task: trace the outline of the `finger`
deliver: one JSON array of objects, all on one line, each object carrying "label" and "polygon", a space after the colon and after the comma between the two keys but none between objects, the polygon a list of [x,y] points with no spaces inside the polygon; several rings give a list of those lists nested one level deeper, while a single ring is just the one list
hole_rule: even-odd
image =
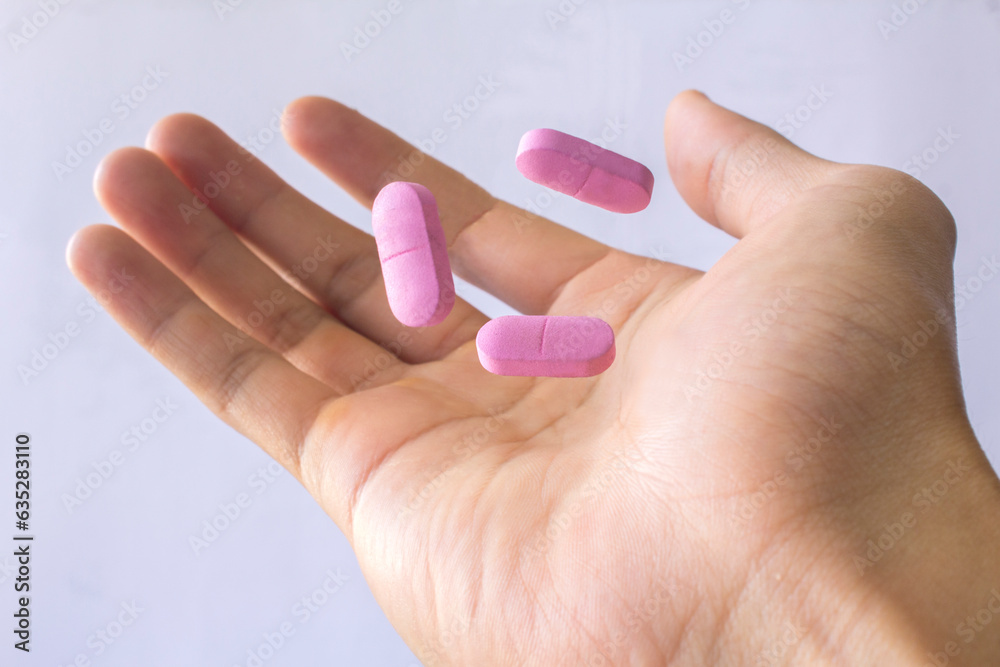
[{"label": "finger", "polygon": [[447,319],[437,326],[415,330],[399,324],[389,308],[374,238],[334,216],[292,188],[275,173],[206,119],[190,114],[177,114],[161,120],[150,133],[146,143],[189,188],[215,196],[205,198],[211,211],[191,215],[193,227],[204,224],[203,216],[218,217],[282,273],[351,328],[397,352],[406,361],[421,362],[440,358],[474,337],[487,318],[464,300],[457,299]]},{"label": "finger", "polygon": [[171,272],[121,230],[104,224],[80,229],[70,241],[66,258],[74,274],[93,294],[112,293],[103,305],[127,332],[180,379],[218,416],[255,442],[299,478],[299,451],[319,411],[337,396],[331,388],[290,365],[287,361],[252,338],[235,350],[228,349],[224,338],[240,332],[214,312]]},{"label": "finger", "polygon": [[307,96],[292,103],[285,110],[282,129],[291,146],[369,209],[380,188],[393,179],[420,182],[436,195],[455,273],[527,314],[547,313],[567,284],[585,272],[603,270],[602,260],[611,256],[611,248],[550,221],[500,201],[456,171],[426,155],[391,132],[352,109],[330,99]]},{"label": "finger", "polygon": [[762,226],[799,194],[820,183],[842,165],[818,158],[802,150],[771,129],[715,104],[699,91],[686,91],[676,97],[666,111],[664,133],[668,166],[674,183],[689,206],[702,218],[737,238],[742,238],[755,228]]},{"label": "finger", "polygon": [[243,345],[249,335],[275,350],[298,368],[344,393],[361,384],[366,364],[381,359],[380,382],[392,380],[402,372],[401,363],[377,345],[342,324],[287,283],[251,252],[209,209],[202,212],[196,222],[186,223],[180,207],[190,201],[191,193],[155,154],[135,147],[117,150],[103,160],[95,177],[95,190],[102,205],[132,236],[178,276],[213,309],[241,330],[241,334],[225,342],[232,351]]}]

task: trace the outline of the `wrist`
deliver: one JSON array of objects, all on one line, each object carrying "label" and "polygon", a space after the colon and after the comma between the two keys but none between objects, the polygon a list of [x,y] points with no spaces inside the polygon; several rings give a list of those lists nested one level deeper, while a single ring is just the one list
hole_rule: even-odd
[{"label": "wrist", "polygon": [[[924,456],[906,456],[906,463],[892,462],[903,473],[891,483],[876,485],[858,501],[827,503],[828,510],[822,518],[807,510],[784,523],[782,534],[752,568],[734,614],[729,645],[740,646],[740,665],[961,665],[1000,664],[1000,515],[1000,483],[964,420],[961,425],[934,436],[935,445],[914,451],[931,452]],[[842,487],[864,486],[853,481],[844,481]],[[758,628],[745,634],[739,628]]]},{"label": "wrist", "polygon": [[[874,536],[866,539],[864,560],[872,564],[864,574],[904,615],[919,637],[920,665],[1000,665],[1000,521],[1000,483],[969,429],[965,446],[942,457],[914,480],[913,486],[897,507],[900,518],[906,511],[909,526],[900,538],[893,538],[889,530],[899,533],[900,523],[877,529]],[[859,558],[856,562],[859,573],[864,562]],[[872,560],[881,551],[882,557],[877,563]],[[891,545],[891,551],[880,547]]]}]

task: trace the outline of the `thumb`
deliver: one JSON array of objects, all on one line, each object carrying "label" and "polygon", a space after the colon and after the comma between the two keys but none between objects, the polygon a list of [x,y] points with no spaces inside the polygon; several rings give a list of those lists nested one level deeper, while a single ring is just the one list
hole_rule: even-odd
[{"label": "thumb", "polygon": [[699,91],[688,90],[676,96],[666,111],[664,133],[667,160],[672,179],[687,204],[702,218],[737,238],[742,238],[756,227],[763,225],[798,195],[823,181],[844,165],[824,160],[802,150],[770,128],[715,104]]}]

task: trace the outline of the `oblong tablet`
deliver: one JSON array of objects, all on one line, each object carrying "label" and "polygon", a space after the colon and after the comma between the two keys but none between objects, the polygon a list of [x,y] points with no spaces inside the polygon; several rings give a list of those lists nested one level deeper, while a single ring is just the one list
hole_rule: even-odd
[{"label": "oblong tablet", "polygon": [[479,330],[476,341],[480,361],[484,368],[494,374],[513,376],[584,377],[596,375],[607,369],[615,358],[614,332],[607,323],[597,318],[570,316],[502,316],[490,321]]},{"label": "oblong tablet", "polygon": [[402,324],[412,327],[430,326],[442,322],[450,312],[455,300],[454,284],[447,252],[447,244],[439,218],[435,198],[427,188],[419,184],[406,182],[394,182],[385,186],[378,194],[372,206],[372,224],[390,308],[393,314]]},{"label": "oblong tablet", "polygon": [[633,213],[643,210],[650,202],[654,181],[653,174],[642,164],[589,142],[556,130],[543,128],[529,131],[520,140],[515,162],[518,169],[529,180],[588,203],[619,213]]}]

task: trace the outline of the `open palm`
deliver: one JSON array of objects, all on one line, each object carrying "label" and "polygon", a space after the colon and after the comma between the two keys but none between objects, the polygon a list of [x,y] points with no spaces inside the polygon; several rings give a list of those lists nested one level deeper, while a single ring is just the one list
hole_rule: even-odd
[{"label": "open palm", "polygon": [[[322,98],[303,98],[286,109],[284,135],[298,152],[369,208],[386,177],[421,182],[436,195],[455,273],[527,314],[592,315],[608,321],[616,332],[618,357],[607,373],[588,379],[507,378],[487,374],[476,359],[475,335],[488,318],[460,298],[444,324],[423,330],[405,329],[389,312],[373,239],[303,197],[209,122],[189,114],[167,117],[152,130],[145,149],[120,149],[104,160],[95,181],[100,202],[125,229],[86,227],[71,242],[70,265],[90,290],[103,290],[118,271],[131,277],[108,307],[117,320],[224,420],[252,439],[299,478],[350,539],[374,594],[400,633],[427,664],[708,664],[730,654],[734,665],[782,646],[801,655],[854,630],[845,626],[819,641],[807,601],[824,595],[837,605],[860,605],[850,583],[860,576],[850,557],[865,540],[864,523],[842,521],[892,491],[879,464],[932,418],[959,433],[965,426],[950,320],[939,324],[917,355],[895,364],[890,354],[949,301],[954,225],[941,203],[914,180],[891,170],[834,164],[804,153],[773,132],[715,105],[696,92],[680,95],[666,115],[667,156],[675,184],[696,213],[742,240],[707,273],[618,251],[502,202],[353,110]],[[758,635],[740,630],[766,610],[770,620]],[[857,213],[880,201],[870,224]],[[912,444],[913,460],[928,463],[920,444]],[[836,596],[827,592],[830,579],[846,584]]]}]

